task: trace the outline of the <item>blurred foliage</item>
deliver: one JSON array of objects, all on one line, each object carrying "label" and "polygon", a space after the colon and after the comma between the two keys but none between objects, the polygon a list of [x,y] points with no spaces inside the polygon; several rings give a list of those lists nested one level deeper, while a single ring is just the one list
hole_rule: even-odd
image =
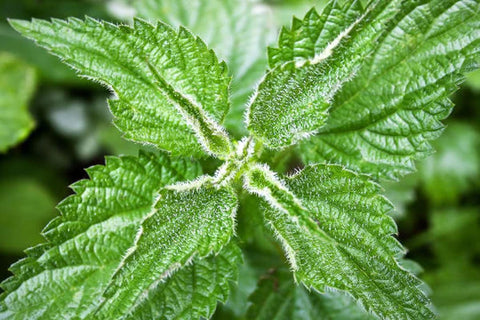
[{"label": "blurred foliage", "polygon": [[470,73],[467,77],[467,85],[472,89],[478,91],[480,91],[480,71],[477,70],[477,71]]},{"label": "blurred foliage", "polygon": [[[232,87],[234,107],[228,129],[241,136],[244,129],[236,124],[241,118],[244,105],[252,91],[240,92],[235,89],[248,84],[252,89],[261,76],[266,63],[266,46],[274,41],[280,26],[290,23],[292,15],[300,17],[313,5],[322,8],[326,0],[252,0],[255,11],[246,19],[235,19],[236,11],[228,7],[229,0],[211,0],[210,9],[202,15],[202,19],[192,19],[194,12],[188,10],[196,1],[159,0],[141,1],[155,5],[155,11],[134,0],[2,0],[0,4],[0,68],[6,56],[18,66],[33,68],[38,77],[36,92],[33,82],[22,86],[21,80],[3,79],[14,72],[0,72],[0,106],[5,95],[1,93],[15,85],[24,92],[18,106],[25,111],[29,92],[36,93],[28,106],[37,126],[26,141],[0,156],[0,278],[6,278],[8,265],[22,256],[22,250],[40,241],[39,231],[56,213],[55,204],[68,193],[66,185],[87,176],[82,169],[102,162],[105,154],[136,154],[142,146],[124,140],[111,123],[111,117],[105,101],[109,93],[98,85],[87,82],[31,42],[22,38],[10,28],[5,18],[82,17],[86,15],[118,22],[128,22],[135,13],[151,20],[159,15],[174,25],[183,24],[202,36],[208,44],[233,66],[230,72],[238,76]],[[394,217],[399,223],[399,236],[410,250],[407,257],[420,263],[424,270],[420,275],[430,286],[432,298],[442,319],[480,319],[480,72],[470,74],[455,98],[455,112],[448,121],[443,135],[435,144],[436,153],[418,164],[418,172],[396,183],[382,183],[397,210]],[[281,282],[280,290],[273,292],[271,303],[276,308],[275,298],[288,295],[293,316],[308,309],[305,303],[321,305],[330,298],[300,288],[294,289],[292,279],[285,276],[282,271],[287,265],[280,257],[281,248],[269,236],[259,219],[260,211],[246,194],[241,200],[243,205],[238,217],[238,232],[247,251],[244,264],[240,270],[239,286],[233,286],[230,300],[218,309],[215,319],[244,319],[253,317],[255,299],[269,294]],[[288,150],[270,165],[295,171],[299,163],[292,151]],[[239,44],[228,35],[232,33],[250,41]],[[334,312],[353,307],[347,303],[329,311],[321,308],[314,309]],[[217,163],[204,163],[206,172],[213,171]],[[418,265],[404,262],[420,271]]]},{"label": "blurred foliage", "polygon": [[4,152],[8,148],[23,140],[27,136],[34,126],[34,122],[27,110],[27,105],[35,89],[35,70],[17,58],[7,53],[0,52],[0,152]]},{"label": "blurred foliage", "polygon": [[419,164],[419,174],[423,191],[430,201],[435,205],[457,204],[463,194],[474,188],[480,188],[480,133],[475,127],[464,122],[454,121],[448,123],[449,124],[442,137],[435,144],[436,154],[426,159]]},{"label": "blurred foliage", "polygon": [[18,252],[41,242],[40,232],[45,224],[55,216],[55,212],[54,207],[56,203],[51,194],[48,193],[42,185],[35,181],[27,178],[14,178],[16,179],[2,180],[0,183],[0,214],[0,249],[4,252]]}]

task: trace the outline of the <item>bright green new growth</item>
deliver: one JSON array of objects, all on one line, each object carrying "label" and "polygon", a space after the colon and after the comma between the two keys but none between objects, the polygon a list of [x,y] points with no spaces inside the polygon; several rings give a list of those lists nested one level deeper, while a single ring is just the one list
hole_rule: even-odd
[{"label": "bright green new growth", "polygon": [[18,143],[26,137],[33,128],[34,122],[27,109],[29,101],[34,93],[36,80],[34,69],[9,54],[0,52],[0,148],[1,153]]},{"label": "bright green new growth", "polygon": [[[274,69],[268,73],[258,89],[257,94],[252,101],[247,118],[248,126],[253,135],[264,142],[268,146],[275,149],[286,147],[307,138],[318,131],[325,123],[328,117],[328,110],[338,90],[354,76],[364,58],[370,51],[372,45],[378,37],[380,27],[375,19],[383,21],[380,10],[375,10],[376,5],[372,4],[371,8],[364,13],[359,2],[354,1],[350,7],[345,8],[345,12],[339,10],[341,14],[334,17],[340,21],[331,38],[321,42],[324,46],[310,49],[308,45],[314,46],[315,37],[319,38],[316,28],[323,29],[322,20],[313,9],[306,18],[314,25],[307,29],[303,39],[299,39],[300,43],[299,56],[295,56],[297,50],[293,50],[292,55],[282,48],[277,51],[273,48],[270,53],[271,63]],[[294,19],[293,29],[299,28],[299,21]],[[368,20],[368,26],[362,25],[364,20]],[[309,50],[313,53],[309,56],[304,52]],[[285,37],[285,29],[281,35]],[[282,59],[275,64],[276,59]],[[299,32],[294,29],[293,33]]]},{"label": "bright green new growth", "polygon": [[[138,157],[108,158],[106,166],[88,170],[91,179],[73,185],[76,194],[60,204],[63,216],[52,221],[43,232],[49,242],[28,251],[28,257],[11,267],[15,276],[6,281],[0,305],[0,318],[17,319],[92,319],[209,318],[213,313],[217,300],[226,301],[229,281],[235,279],[241,255],[234,242],[238,193],[241,188],[260,198],[266,223],[283,246],[296,280],[319,292],[344,291],[373,316],[390,319],[429,319],[435,316],[417,278],[398,263],[405,251],[392,235],[398,231],[389,214],[392,207],[373,178],[397,178],[412,170],[414,160],[430,152],[429,141],[439,135],[442,120],[450,110],[448,98],[464,72],[476,66],[480,44],[479,0],[372,1],[364,8],[360,1],[331,2],[321,15],[312,9],[303,20],[294,19],[291,30],[282,30],[278,48],[269,49],[270,69],[252,96],[245,119],[251,135],[238,142],[230,138],[221,124],[228,112],[230,79],[226,67],[204,43],[182,27],[178,31],[160,22],[155,25],[136,19],[133,26],[118,26],[94,20],[10,21],[16,29],[70,64],[82,75],[105,84],[117,94],[109,103],[117,125],[129,139],[154,145],[175,155],[203,157],[208,154],[225,161],[214,174],[201,176],[199,165],[182,159],[171,160],[165,155],[142,154]],[[312,163],[292,176],[281,176],[259,161],[264,147],[280,150],[299,142],[302,159]],[[329,310],[316,303],[326,297],[311,297],[300,287],[296,299],[328,317]],[[262,320],[262,311],[252,307],[250,314]],[[340,304],[343,295],[329,296]],[[253,294],[255,304],[263,297]],[[352,312],[363,312],[352,305]]]},{"label": "bright green new growth", "polygon": [[249,134],[243,123],[245,106],[253,92],[255,85],[261,78],[268,63],[265,53],[265,46],[271,43],[274,34],[269,12],[258,4],[243,0],[140,0],[129,0],[139,16],[154,21],[159,19],[175,26],[184,26],[203,39],[216,52],[217,56],[227,62],[230,73],[233,77],[231,85],[231,109],[225,121],[225,127],[236,136]]}]

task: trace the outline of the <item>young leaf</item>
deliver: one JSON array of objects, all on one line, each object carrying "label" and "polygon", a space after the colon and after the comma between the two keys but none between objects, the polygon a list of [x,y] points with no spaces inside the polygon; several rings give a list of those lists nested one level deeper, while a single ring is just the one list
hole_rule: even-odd
[{"label": "young leaf", "polygon": [[[414,170],[414,160],[430,154],[432,150],[429,141],[438,137],[442,128],[440,121],[450,113],[452,106],[448,96],[454,92],[458,83],[463,80],[462,74],[478,67],[478,51],[480,47],[480,3],[475,0],[430,0],[426,1],[385,1],[385,9],[397,13],[374,21],[382,24],[381,35],[372,52],[364,61],[350,82],[345,83],[332,100],[327,122],[310,141],[302,145],[301,150],[305,163],[329,162],[342,164],[352,169],[378,177],[396,179]],[[327,43],[332,39],[322,34],[310,40],[310,32],[301,31],[302,36],[289,41],[280,42],[278,50],[291,52],[289,60],[313,56],[319,53],[314,43]],[[295,29],[308,30],[317,28],[310,23],[308,14],[305,20],[296,22]],[[272,61],[276,64],[280,54],[271,56]]]},{"label": "young leaf", "polygon": [[91,180],[83,180],[73,184],[72,188],[76,193],[60,203],[58,207],[62,214],[48,225],[43,233],[48,242],[28,250],[28,257],[11,266],[14,276],[2,283],[2,287],[5,291],[0,298],[0,318],[17,319],[82,319],[89,315],[98,305],[102,294],[119,264],[129,248],[134,244],[135,237],[142,221],[150,212],[158,191],[162,186],[186,179],[192,179],[200,173],[200,166],[186,161],[171,161],[165,155],[141,154],[137,157],[106,157],[106,166],[96,166],[86,169]]},{"label": "young leaf", "polygon": [[161,190],[157,201],[148,217],[143,223],[138,233],[135,245],[131,248],[119,267],[109,287],[105,293],[105,301],[96,315],[98,318],[115,319],[129,313],[146,298],[149,291],[153,289],[173,272],[189,263],[194,256],[204,257],[213,252],[219,252],[222,247],[228,243],[234,232],[234,219],[237,207],[237,199],[230,187],[217,188],[211,184],[209,179],[202,179],[186,185],[175,186]]},{"label": "young leaf", "polygon": [[352,301],[352,299],[343,294],[336,292],[332,292],[320,294],[316,292],[309,292],[302,286],[296,285],[293,280],[291,274],[280,270],[266,275],[261,278],[254,293],[249,298],[251,304],[248,310],[247,318],[253,320],[283,320],[295,319],[298,320],[325,320],[329,319],[342,320],[373,320],[375,318],[364,311]]},{"label": "young leaf", "polygon": [[165,21],[174,26],[182,25],[201,37],[209,46],[214,49],[217,55],[228,63],[230,73],[233,77],[231,90],[232,107],[225,121],[225,126],[237,136],[249,134],[243,125],[243,117],[245,106],[249,99],[256,84],[264,74],[267,64],[266,47],[273,39],[274,29],[270,18],[268,9],[264,4],[254,3],[250,0],[134,0],[130,0],[131,5],[136,9],[139,17],[155,20],[159,19]]},{"label": "young leaf", "polygon": [[387,213],[391,210],[391,204],[379,194],[379,186],[366,178],[338,166],[319,165],[309,167],[289,178],[284,183],[265,167],[257,166],[250,171],[246,179],[246,187],[269,202],[264,216],[283,246],[296,277],[307,286],[323,292],[330,287],[345,291],[351,295],[368,310],[381,318],[398,319],[416,319],[431,318],[435,316],[429,308],[429,302],[419,287],[420,281],[400,266],[397,261],[404,253],[403,247],[390,235],[396,232],[396,225]]},{"label": "young leaf", "polygon": [[[271,148],[280,149],[298,142],[314,134],[325,124],[329,109],[337,93],[347,81],[353,78],[379,36],[383,20],[392,15],[394,11],[384,3],[376,1],[364,11],[359,1],[351,1],[344,7],[340,7],[335,0],[327,7],[325,16],[321,17],[312,9],[305,19],[305,27],[300,20],[294,19],[291,34],[302,34],[302,42],[299,47],[291,50],[282,48],[270,51],[275,68],[266,75],[249,107],[247,117],[248,127],[253,134]],[[283,31],[280,42],[292,42],[289,38],[289,31]],[[324,23],[328,30],[324,31],[331,37],[320,37]],[[315,45],[315,39],[319,39],[320,45]]]},{"label": "young leaf", "polygon": [[216,308],[217,300],[225,302],[229,294],[231,281],[236,281],[238,274],[238,265],[242,259],[241,250],[235,244],[231,243],[222,249],[218,255],[212,255],[203,259],[195,258],[192,264],[185,267],[179,270],[170,277],[153,289],[148,291],[147,297],[138,304],[130,314],[120,319],[129,319],[136,320],[143,319],[147,320],[152,319],[180,319],[184,318],[193,319],[205,318],[209,320]]},{"label": "young leaf", "polygon": [[220,125],[229,109],[228,97],[230,80],[225,63],[219,63],[214,53],[199,39],[182,27],[177,31],[160,22],[155,26],[140,20],[135,20],[134,27],[118,26],[88,18],[84,21],[72,18],[67,21],[54,19],[50,22],[35,19],[30,22],[15,20],[10,21],[11,25],[25,36],[32,39],[58,56],[84,76],[100,82],[116,92],[117,99],[110,100],[110,108],[115,117],[114,122],[127,138],[138,142],[149,143],[178,155],[201,156],[206,152],[220,157],[229,153],[230,143],[228,136]]},{"label": "young leaf", "polygon": [[35,70],[31,67],[7,53],[0,53],[0,152],[3,152],[23,140],[27,136],[34,126],[34,122],[28,111],[28,103],[35,90]]}]

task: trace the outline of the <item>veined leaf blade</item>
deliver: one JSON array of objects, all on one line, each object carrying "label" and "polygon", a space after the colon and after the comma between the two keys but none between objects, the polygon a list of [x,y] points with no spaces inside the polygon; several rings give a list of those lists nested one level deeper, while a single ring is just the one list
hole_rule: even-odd
[{"label": "veined leaf blade", "polygon": [[148,296],[148,292],[154,288],[171,274],[187,264],[195,257],[204,257],[219,252],[221,248],[229,242],[234,232],[234,220],[237,208],[237,199],[230,187],[217,188],[211,184],[209,178],[203,177],[197,180],[179,188],[164,189],[160,191],[158,200],[148,218],[143,222],[135,244],[118,268],[116,274],[104,295],[105,299],[95,316],[100,319],[109,319],[116,318],[129,313]]},{"label": "veined leaf blade", "polygon": [[110,100],[110,108],[115,117],[114,123],[123,132],[125,137],[138,142],[152,144],[175,155],[204,156],[205,152],[222,157],[229,152],[230,142],[226,133],[220,125],[229,109],[229,89],[230,79],[225,63],[220,63],[213,52],[199,39],[182,27],[177,31],[160,22],[155,26],[141,20],[136,19],[133,26],[118,26],[88,18],[84,20],[72,18],[67,21],[55,19],[50,22],[35,19],[30,22],[18,20],[10,20],[11,25],[18,31],[59,57],[83,76],[102,83],[116,93],[116,99]]},{"label": "veined leaf blade", "polygon": [[76,193],[60,203],[58,207],[62,215],[50,222],[43,232],[48,242],[27,251],[28,256],[10,267],[14,275],[1,284],[5,291],[0,298],[0,318],[17,319],[84,319],[92,313],[98,305],[102,294],[126,252],[132,246],[141,223],[150,212],[158,191],[163,186],[180,180],[191,179],[201,173],[199,164],[184,160],[171,161],[164,155],[142,154],[138,157],[107,157],[105,166],[95,166],[87,169],[91,179],[77,182],[71,187]]},{"label": "veined leaf blade", "polygon": [[[271,63],[274,67],[264,78],[249,106],[246,119],[249,129],[257,139],[262,141],[270,148],[281,149],[299,142],[317,133],[326,123],[330,109],[339,90],[356,75],[363,62],[370,53],[384,26],[381,22],[396,13],[382,1],[375,1],[363,11],[360,1],[349,1],[342,7],[335,0],[326,10],[330,8],[334,15],[334,21],[323,21],[321,16],[312,9],[305,19],[304,34],[299,28],[302,22],[294,18],[292,31],[284,29],[280,38],[282,43],[292,41],[286,34],[290,32],[294,35],[301,33],[304,37],[300,46],[289,53],[287,49],[269,50],[273,57]],[[330,37],[324,46],[316,46],[318,52],[314,52],[314,39],[319,36],[317,29],[323,26],[322,22],[333,29],[329,32]],[[310,56],[307,49],[309,45],[313,47]],[[281,58],[291,60],[280,61]]]},{"label": "veined leaf blade", "polygon": [[213,315],[218,301],[225,302],[229,294],[231,282],[236,281],[238,276],[238,264],[243,260],[240,248],[232,242],[227,245],[216,255],[212,255],[205,258],[194,258],[192,264],[184,267],[153,289],[148,292],[148,297],[138,304],[130,314],[122,318],[135,320],[146,319],[175,319],[186,318],[195,319],[204,318],[208,319]]},{"label": "veined leaf blade", "polygon": [[[332,100],[328,119],[313,138],[301,145],[300,150],[304,163],[317,163],[324,162],[341,164],[351,169],[371,175],[376,178],[397,179],[414,170],[414,161],[432,153],[430,142],[441,134],[443,126],[441,122],[451,112],[452,104],[448,97],[456,90],[457,84],[463,81],[463,74],[478,67],[478,53],[480,49],[480,3],[475,0],[439,0],[411,1],[385,1],[386,9],[396,14],[372,21],[384,25],[379,31],[380,37],[374,44],[373,50],[349,82],[345,83]],[[297,37],[280,42],[279,48],[272,51],[270,57],[272,64],[300,59],[311,58],[321,50],[317,43],[328,43],[333,38],[323,33],[322,28],[313,25],[308,16],[295,26]],[[311,29],[315,30],[315,37],[311,40]]]},{"label": "veined leaf blade", "polygon": [[137,11],[137,16],[154,21],[158,19],[165,21],[174,26],[182,25],[201,37],[216,53],[218,57],[227,62],[232,78],[231,95],[232,107],[225,121],[225,126],[237,137],[248,134],[243,124],[243,118],[246,105],[256,85],[264,74],[267,66],[267,57],[265,53],[267,45],[271,44],[275,30],[271,17],[271,8],[262,3],[250,0],[164,0],[160,1],[154,0],[130,0],[129,2]]},{"label": "veined leaf blade", "polygon": [[259,166],[253,168],[246,180],[246,187],[267,201],[265,218],[284,248],[296,278],[307,286],[323,292],[329,288],[339,289],[351,295],[368,310],[381,318],[396,319],[429,319],[434,317],[429,301],[419,287],[422,283],[416,277],[401,267],[397,260],[403,256],[404,250],[401,246],[391,235],[396,232],[396,225],[388,213],[392,208],[391,204],[379,194],[379,186],[371,181],[365,176],[358,175],[339,166],[327,165],[318,165],[306,168],[283,182],[265,167]]}]

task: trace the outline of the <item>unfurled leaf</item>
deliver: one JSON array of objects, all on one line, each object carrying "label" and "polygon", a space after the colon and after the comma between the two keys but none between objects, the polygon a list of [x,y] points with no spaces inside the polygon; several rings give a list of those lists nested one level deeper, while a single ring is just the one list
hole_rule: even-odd
[{"label": "unfurled leaf", "polygon": [[148,291],[147,296],[137,305],[131,313],[118,319],[146,320],[155,319],[179,319],[186,318],[191,319],[210,318],[215,310],[218,301],[225,302],[229,294],[231,282],[236,281],[238,274],[238,265],[242,259],[241,251],[237,246],[231,243],[222,249],[218,255],[213,255],[203,259],[195,258],[191,264],[181,269],[155,287]]},{"label": "unfurled leaf", "polygon": [[283,246],[296,278],[307,286],[323,292],[330,287],[345,291],[352,296],[369,311],[381,318],[398,319],[408,319],[433,318],[434,314],[430,309],[428,300],[419,288],[421,281],[400,266],[397,260],[404,255],[404,249],[391,235],[396,232],[396,225],[388,214],[392,206],[379,192],[379,186],[368,180],[366,176],[360,176],[339,166],[317,165],[305,169],[283,182],[265,167],[257,166],[250,171],[246,180],[246,187],[267,201],[265,216],[273,231]]},{"label": "unfurled leaf", "polygon": [[83,319],[93,312],[100,302],[101,295],[128,249],[132,246],[141,223],[150,212],[158,191],[162,186],[186,179],[192,179],[200,173],[198,165],[184,161],[171,161],[164,155],[142,154],[138,157],[107,157],[105,166],[94,166],[87,170],[91,180],[83,180],[73,184],[72,189],[76,192],[58,205],[62,215],[51,222],[42,233],[48,242],[28,250],[28,256],[11,267],[14,276],[2,283],[3,292],[0,303],[0,318],[15,319]]},{"label": "unfurled leaf", "polygon": [[[396,179],[414,170],[414,160],[430,154],[432,150],[429,141],[438,137],[443,126],[440,121],[450,113],[452,105],[448,98],[462,79],[462,74],[477,67],[480,44],[480,3],[475,0],[443,0],[411,1],[396,0],[372,2],[362,12],[382,10],[380,14],[351,30],[350,35],[340,46],[341,50],[333,50],[329,59],[335,61],[343,51],[356,50],[356,55],[342,62],[348,66],[360,53],[364,58],[349,80],[342,85],[332,97],[326,124],[317,130],[317,135],[301,146],[302,157],[306,163],[330,162],[344,165],[352,169],[378,177]],[[309,13],[304,20],[294,20],[292,30],[283,31],[278,48],[270,51],[271,66],[313,59],[319,55],[347,30],[348,13],[353,12],[352,20],[362,15],[351,10],[359,1],[346,1],[342,9],[334,0],[319,17],[314,13]],[[375,32],[378,39],[366,46],[354,47],[355,43],[373,36],[370,32]],[[319,80],[339,71],[334,67]],[[322,88],[332,86],[332,83],[321,83]],[[373,30],[372,25],[380,24],[380,29]],[[325,108],[322,102],[316,107],[320,110]]]},{"label": "unfurled leaf", "polygon": [[234,219],[237,208],[237,199],[230,187],[218,188],[210,183],[208,179],[201,179],[190,184],[161,190],[156,203],[138,232],[135,244],[124,258],[105,294],[105,301],[96,315],[99,318],[114,319],[130,313],[140,303],[145,299],[148,292],[175,271],[186,265],[196,256],[204,257],[212,253],[219,252],[221,248],[229,242],[234,232]]},{"label": "unfurled leaf", "polygon": [[[270,63],[273,68],[259,86],[256,94],[249,108],[247,117],[248,127],[253,134],[271,148],[278,149],[294,144],[316,133],[327,122],[328,112],[337,94],[344,84],[353,78],[372,49],[383,28],[383,22],[394,13],[394,9],[387,6],[385,2],[374,1],[365,11],[358,0],[341,7],[335,0],[325,10],[321,17],[314,9],[308,13],[304,21],[294,19],[292,30],[283,30],[279,40],[281,48],[271,49],[269,55]],[[296,44],[297,36],[299,42],[298,47],[288,48],[289,43]]]},{"label": "unfurled leaf", "polygon": [[292,319],[301,320],[325,320],[329,319],[342,320],[370,320],[375,318],[364,311],[352,301],[352,299],[343,294],[336,292],[332,292],[320,294],[314,291],[309,292],[303,286],[295,284],[291,274],[284,271],[278,271],[276,270],[260,278],[256,291],[249,298],[251,304],[248,310],[247,318],[253,320],[269,320],[273,319],[278,320],[288,320]]},{"label": "unfurled leaf", "polygon": [[228,63],[230,73],[233,77],[232,84],[232,108],[225,121],[225,126],[237,136],[248,134],[243,124],[243,115],[247,101],[251,95],[256,84],[265,72],[267,64],[267,57],[265,50],[272,40],[273,28],[269,7],[251,0],[135,0],[130,0],[131,4],[136,10],[138,16],[153,20],[159,19],[175,26],[184,26],[202,38],[216,53],[222,59]]},{"label": "unfurled leaf", "polygon": [[[442,129],[441,121],[451,110],[450,96],[465,73],[478,67],[480,47],[480,2],[476,0],[357,0],[331,1],[321,15],[312,9],[303,20],[293,19],[292,27],[281,31],[278,47],[269,50],[270,68],[249,101],[246,116],[249,135],[240,141],[231,140],[221,125],[229,110],[230,75],[234,75],[234,120],[264,62],[257,54],[264,44],[263,33],[249,35],[258,23],[268,21],[260,2],[233,0],[140,0],[135,2],[126,0],[148,19],[162,18],[174,25],[184,24],[201,34],[232,66],[230,73],[204,42],[182,27],[176,30],[162,23],[133,20],[133,26],[119,26],[90,19],[11,21],[16,29],[62,59],[82,75],[108,86],[115,94],[110,103],[115,122],[128,139],[162,148],[174,154],[201,157],[207,154],[220,158],[201,162],[208,174],[191,181],[200,172],[197,166],[155,155],[107,159],[107,165],[89,170],[91,180],[74,184],[76,194],[61,204],[63,216],[52,221],[44,233],[49,242],[28,251],[28,258],[12,266],[15,276],[3,284],[6,290],[0,299],[0,318],[19,319],[193,319],[212,316],[218,300],[225,301],[240,255],[234,239],[236,235],[247,249],[247,261],[256,267],[219,315],[232,319],[244,316],[247,292],[253,291],[252,275],[283,263],[269,256],[280,252],[282,244],[296,281],[273,278],[260,284],[247,318],[356,318],[364,310],[381,319],[429,319],[435,317],[423,283],[410,270],[412,264],[401,260],[406,251],[392,235],[398,231],[391,215],[392,206],[374,181],[394,180],[413,170],[413,162],[433,151],[429,143]],[[283,173],[305,168],[281,179],[264,162]],[[239,122],[230,125],[236,137],[244,133]],[[241,205],[238,233],[235,234],[237,207]],[[293,151],[301,152],[306,168]],[[264,231],[277,238],[280,245],[274,243]],[[456,259],[474,261],[476,255]],[[476,149],[472,142],[465,149]]]},{"label": "unfurled leaf", "polygon": [[34,126],[34,122],[28,111],[28,104],[34,92],[36,83],[35,76],[35,70],[20,60],[9,54],[0,52],[0,152],[3,152],[26,138]]},{"label": "unfurled leaf", "polygon": [[161,22],[154,26],[141,20],[136,20],[133,27],[113,25],[88,18],[84,21],[73,18],[66,21],[54,19],[50,22],[39,20],[25,21],[11,20],[11,25],[25,36],[32,39],[58,56],[82,75],[105,85],[114,91],[118,98],[110,100],[110,108],[115,117],[114,122],[127,138],[138,142],[149,143],[178,155],[201,156],[206,152],[219,156],[224,156],[229,153],[230,143],[227,135],[219,125],[223,120],[229,109],[228,97],[230,80],[225,63],[219,63],[214,53],[199,39],[182,27],[177,31]]}]

